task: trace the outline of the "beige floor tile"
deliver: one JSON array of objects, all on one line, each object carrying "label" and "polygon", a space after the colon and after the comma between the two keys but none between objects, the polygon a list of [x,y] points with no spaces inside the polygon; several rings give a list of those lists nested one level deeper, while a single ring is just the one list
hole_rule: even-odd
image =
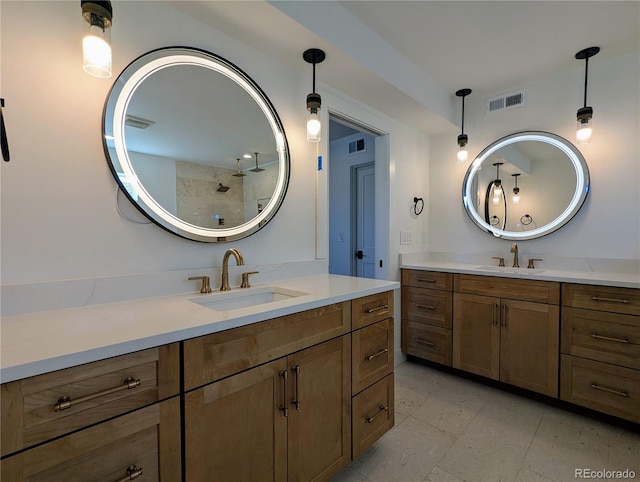
[{"label": "beige floor tile", "polygon": [[353,467],[353,465],[349,465],[333,478],[332,477],[331,482],[369,482],[369,480],[361,474],[356,471]]},{"label": "beige floor tile", "polygon": [[[632,432],[621,429],[615,429],[610,438],[608,469],[614,471],[623,471],[628,470],[634,472],[636,480],[640,480],[640,433]],[[615,475],[608,480],[616,480]]]},{"label": "beige floor tile", "polygon": [[406,388],[426,397],[433,391],[438,381],[444,374],[438,370],[415,363],[409,362],[405,362],[395,367],[395,386]]},{"label": "beige floor tile", "polygon": [[459,435],[486,404],[490,396],[490,391],[487,387],[471,381],[462,379],[455,380],[448,378],[442,378],[439,382],[439,390],[433,392],[421,406],[413,413],[414,417],[424,421],[448,433]]},{"label": "beige floor tile", "polygon": [[423,482],[465,482],[460,479],[445,471],[436,466],[427,477]]},{"label": "beige floor tile", "polygon": [[395,386],[395,423],[398,424],[411,415],[426,401],[426,397],[414,390],[402,384],[396,383]]},{"label": "beige floor tile", "polygon": [[422,421],[412,417],[408,417],[380,440],[370,449],[353,463],[355,469],[373,482],[419,482],[425,479],[437,462],[454,441],[454,437]]},{"label": "beige floor tile", "polygon": [[[614,432],[613,428],[601,422],[562,410],[550,408],[545,414],[525,459],[523,466],[559,482],[571,481],[576,480],[576,469],[602,470],[608,467],[609,440]],[[592,478],[591,480],[604,480]]]},{"label": "beige floor tile", "polygon": [[522,468],[519,472],[514,482],[556,482],[538,473],[526,468]]},{"label": "beige floor tile", "polygon": [[502,392],[496,392],[490,397],[485,406],[459,436],[438,464],[439,467],[464,480],[478,482],[495,482],[514,481],[520,469],[525,456],[544,412],[544,407],[525,398]]}]

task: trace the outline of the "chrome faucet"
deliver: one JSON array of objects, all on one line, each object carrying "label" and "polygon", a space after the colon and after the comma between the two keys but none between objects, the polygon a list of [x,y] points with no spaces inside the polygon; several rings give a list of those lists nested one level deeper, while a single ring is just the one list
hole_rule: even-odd
[{"label": "chrome faucet", "polygon": [[518,248],[517,243],[513,243],[510,251],[512,253],[514,253],[514,257],[513,266],[515,268],[519,268],[518,253]]},{"label": "chrome faucet", "polygon": [[244,265],[244,261],[242,256],[240,252],[235,248],[231,248],[226,251],[223,258],[222,285],[221,283],[220,291],[228,291],[231,289],[229,284],[229,280],[228,265],[230,255],[234,255],[237,265]]}]

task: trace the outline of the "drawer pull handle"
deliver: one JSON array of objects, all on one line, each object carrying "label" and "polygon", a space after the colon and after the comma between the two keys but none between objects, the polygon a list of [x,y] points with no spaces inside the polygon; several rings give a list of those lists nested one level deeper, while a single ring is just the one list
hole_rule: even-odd
[{"label": "drawer pull handle", "polygon": [[143,472],[142,468],[138,468],[134,465],[127,467],[127,474],[128,475],[123,478],[117,480],[116,482],[124,482],[134,480],[141,476]]},{"label": "drawer pull handle", "polygon": [[599,339],[609,341],[611,341],[627,344],[631,342],[626,337],[620,338],[611,337],[600,335],[596,333],[592,333],[590,336],[595,339]]},{"label": "drawer pull handle", "polygon": [[293,367],[292,371],[295,375],[295,390],[294,397],[291,401],[291,403],[295,406],[296,410],[300,410],[301,403],[299,400],[299,381],[301,369],[300,365],[297,365]]},{"label": "drawer pull handle", "polygon": [[417,282],[435,283],[436,281],[435,279],[421,278],[417,278]]},{"label": "drawer pull handle", "polygon": [[592,296],[591,300],[595,301],[610,302],[616,303],[629,304],[630,302],[629,300],[625,299],[603,298],[605,297]]},{"label": "drawer pull handle", "polygon": [[435,343],[434,343],[419,338],[414,341],[418,344],[434,347],[435,347]]},{"label": "drawer pull handle", "polygon": [[594,389],[599,390],[618,395],[625,397],[629,397],[628,391],[611,389],[606,387],[600,386],[594,383],[593,383],[589,386]]},{"label": "drawer pull handle", "polygon": [[373,308],[369,308],[364,311],[368,314],[388,309],[388,305],[386,304],[384,304]]},{"label": "drawer pull handle", "polygon": [[77,398],[73,400],[68,396],[64,396],[58,399],[57,403],[53,407],[54,411],[60,411],[68,409],[72,406],[114,393],[125,390],[139,387],[141,384],[141,380],[128,377],[122,385],[108,389],[92,394]]},{"label": "drawer pull handle", "polygon": [[373,417],[367,416],[365,416],[365,419],[369,424],[374,423],[375,419],[382,414],[387,412],[389,409],[389,407],[381,404],[379,407],[380,411],[375,415]]},{"label": "drawer pull handle", "polygon": [[434,310],[436,309],[435,306],[433,306],[417,304],[417,308],[427,309],[430,310]]},{"label": "drawer pull handle", "polygon": [[288,371],[284,370],[280,372],[280,376],[283,380],[283,392],[282,403],[278,409],[282,412],[284,417],[288,417],[288,410],[289,410],[286,405],[287,391],[287,387]]},{"label": "drawer pull handle", "polygon": [[372,355],[365,356],[364,358],[365,360],[370,361],[376,358],[377,357],[389,352],[389,349],[387,348],[380,348],[378,352]]}]

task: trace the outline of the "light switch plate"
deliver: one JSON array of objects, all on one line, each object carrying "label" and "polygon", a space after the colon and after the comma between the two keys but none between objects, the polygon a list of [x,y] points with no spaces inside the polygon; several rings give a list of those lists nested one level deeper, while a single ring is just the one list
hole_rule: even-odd
[{"label": "light switch plate", "polygon": [[400,244],[403,245],[409,245],[413,244],[412,237],[412,232],[410,231],[401,231],[400,234]]}]

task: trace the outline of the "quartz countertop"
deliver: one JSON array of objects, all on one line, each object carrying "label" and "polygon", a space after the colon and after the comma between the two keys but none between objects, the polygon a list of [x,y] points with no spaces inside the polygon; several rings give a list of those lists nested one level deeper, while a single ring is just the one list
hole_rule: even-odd
[{"label": "quartz countertop", "polygon": [[[256,285],[246,291],[271,286],[306,293],[301,296],[254,306],[222,311],[216,311],[194,302],[205,297],[220,296],[220,291],[210,294],[188,293],[101,304],[3,317],[0,326],[0,382],[4,383],[52,371],[208,334],[352,299],[399,288],[398,282],[333,275],[321,275],[309,277],[288,279]],[[242,290],[234,287],[233,292]]]},{"label": "quartz countertop", "polygon": [[[421,260],[414,256],[401,257],[400,268],[470,274],[511,278],[527,279],[611,286],[615,287],[640,288],[640,274],[634,271],[603,271],[575,270],[563,268],[553,269],[538,265],[535,269],[505,267],[492,266],[488,263],[481,265],[474,263],[451,260]],[[505,263],[510,260],[505,259]]]}]

